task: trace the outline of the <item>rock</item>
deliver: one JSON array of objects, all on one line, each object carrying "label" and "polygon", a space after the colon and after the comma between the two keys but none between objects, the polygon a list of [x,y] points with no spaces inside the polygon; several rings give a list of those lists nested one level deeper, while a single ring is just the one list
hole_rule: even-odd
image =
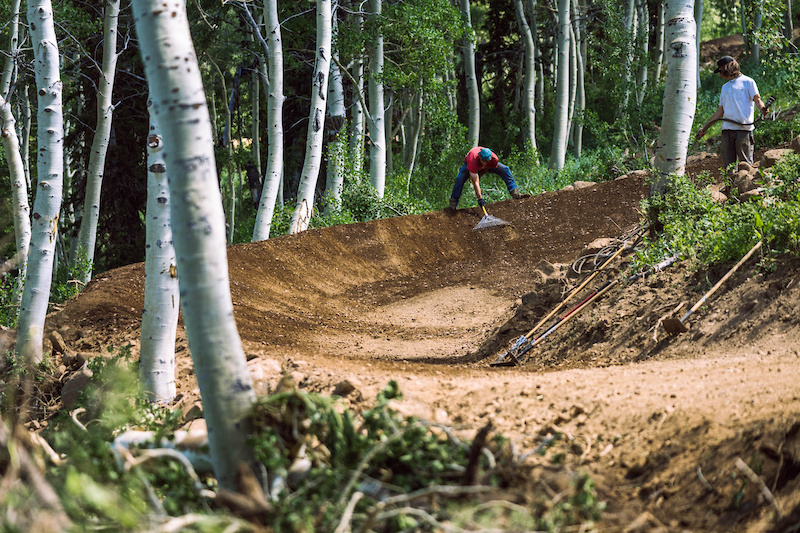
[{"label": "rock", "polygon": [[360,384],[357,379],[352,378],[341,381],[335,385],[332,395],[340,396],[345,397],[356,391]]},{"label": "rock", "polygon": [[626,175],[630,178],[646,178],[650,176],[650,172],[647,170],[635,170],[631,172]]},{"label": "rock", "polygon": [[748,162],[746,161],[739,161],[737,165],[737,171],[745,171],[751,174],[752,174],[756,171],[756,167],[755,167]]},{"label": "rock", "polygon": [[87,361],[87,355],[80,353],[74,353],[66,352],[62,354],[62,363],[68,368],[75,368],[82,367]]},{"label": "rock", "polygon": [[753,189],[740,194],[739,198],[741,202],[754,201],[759,201],[762,197],[761,192],[757,189]]},{"label": "rock", "polygon": [[270,394],[273,388],[270,384],[272,382],[277,383],[281,376],[281,367],[279,362],[273,359],[267,358],[255,358],[250,360],[247,364],[253,383],[254,391],[257,396],[265,396]]},{"label": "rock", "polygon": [[77,401],[82,391],[86,389],[94,373],[84,364],[83,368],[71,376],[66,382],[62,388],[61,395],[62,404],[66,410],[71,410]]},{"label": "rock", "polygon": [[51,342],[53,355],[58,354],[63,354],[67,352],[67,347],[60,333],[56,331],[51,331],[47,339]]},{"label": "rock", "polygon": [[793,139],[790,145],[790,148],[795,151],[793,152],[800,153],[800,135],[799,135]]},{"label": "rock", "polygon": [[725,194],[720,191],[716,190],[711,190],[711,196],[714,201],[718,203],[723,203],[727,202],[728,198]]},{"label": "rock", "polygon": [[755,176],[744,170],[740,170],[733,175],[732,182],[733,187],[737,189],[740,194],[756,188]]},{"label": "rock", "polygon": [[762,168],[767,168],[772,167],[776,163],[782,158],[791,153],[792,153],[792,149],[772,149],[765,152],[761,160],[760,164]]},{"label": "rock", "polygon": [[575,181],[572,186],[576,189],[580,189],[595,186],[596,184],[595,182],[583,181]]}]

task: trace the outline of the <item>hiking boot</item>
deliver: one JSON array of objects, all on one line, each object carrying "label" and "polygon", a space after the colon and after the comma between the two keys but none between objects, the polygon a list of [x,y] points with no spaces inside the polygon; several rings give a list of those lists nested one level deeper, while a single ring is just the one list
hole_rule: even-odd
[{"label": "hiking boot", "polygon": [[512,198],[515,199],[520,199],[529,198],[531,195],[528,193],[520,193],[519,188],[518,186],[511,191],[510,192]]},{"label": "hiking boot", "polygon": [[453,198],[451,197],[449,200],[449,204],[446,210],[451,211],[455,211],[457,208],[459,203],[459,199]]}]

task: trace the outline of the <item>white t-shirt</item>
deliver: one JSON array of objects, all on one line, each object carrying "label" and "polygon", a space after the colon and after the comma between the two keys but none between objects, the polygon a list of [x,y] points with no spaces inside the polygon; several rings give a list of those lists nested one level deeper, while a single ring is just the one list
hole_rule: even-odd
[{"label": "white t-shirt", "polygon": [[722,122],[722,129],[739,130],[750,131],[754,129],[754,97],[759,94],[757,86],[754,80],[745,75],[741,74],[736,78],[724,84],[721,90],[719,105],[723,107],[724,113],[723,117],[741,123],[750,124],[749,126],[745,126],[724,120]]}]

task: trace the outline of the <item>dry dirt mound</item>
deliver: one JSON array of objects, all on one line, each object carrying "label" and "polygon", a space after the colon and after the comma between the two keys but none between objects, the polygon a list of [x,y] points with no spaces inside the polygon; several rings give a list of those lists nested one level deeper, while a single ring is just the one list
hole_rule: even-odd
[{"label": "dry dirt mound", "polygon": [[[286,371],[306,390],[330,392],[345,379],[357,388],[348,398],[356,409],[392,379],[398,381],[410,411],[473,433],[489,421],[522,449],[534,449],[550,434],[566,435],[581,458],[561,467],[590,472],[609,508],[603,523],[609,528],[640,524],[643,530],[743,531],[772,515],[757,486],[744,480],[735,460],[740,457],[759,472],[786,517],[800,502],[798,440],[798,306],[797,259],[778,259],[772,269],[756,270],[757,259],[744,266],[709,303],[692,317],[690,333],[669,337],[658,326],[660,319],[683,303],[686,310],[731,265],[723,265],[720,271],[695,273],[681,262],[655,275],[619,286],[532,352],[524,366],[493,369],[487,364],[556,304],[571,286],[565,277],[549,273],[547,265],[564,269],[596,239],[618,237],[641,221],[638,202],[647,193],[643,178],[628,177],[583,188],[488,205],[489,213],[513,223],[508,227],[472,232],[481,215],[474,209],[433,213],[316,230],[259,243],[234,245],[228,251],[235,316],[247,355],[264,392]],[[73,350],[97,353],[129,341],[136,353],[143,295],[143,265],[133,265],[102,274],[48,320],[48,327],[59,331]],[[184,335],[179,334],[179,392],[184,403],[198,397]],[[621,272],[627,260],[622,257],[610,274]],[[605,273],[588,290],[605,281]]]}]

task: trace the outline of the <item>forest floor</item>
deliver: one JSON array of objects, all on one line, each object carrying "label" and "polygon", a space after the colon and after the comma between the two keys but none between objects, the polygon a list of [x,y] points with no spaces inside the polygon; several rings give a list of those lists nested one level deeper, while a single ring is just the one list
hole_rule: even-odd
[{"label": "forest floor", "polygon": [[[518,337],[525,334],[577,284],[567,268],[598,239],[617,239],[644,220],[638,204],[647,192],[645,178],[631,175],[590,186],[490,204],[488,213],[511,222],[509,226],[473,232],[480,215],[476,208],[430,213],[322,229],[227,248],[236,323],[260,392],[272,391],[283,374],[288,372],[302,390],[330,393],[345,380],[356,388],[344,398],[354,410],[370,405],[389,380],[397,380],[404,397],[401,408],[472,436],[489,422],[521,450],[534,450],[549,435],[559,434],[575,453],[549,465],[549,471],[590,474],[607,509],[598,527],[601,531],[797,531],[800,509],[800,259],[779,257],[767,269],[759,254],[746,263],[689,320],[688,333],[667,335],[660,320],[668,316],[682,316],[732,265],[697,273],[685,261],[628,284],[619,284],[528,353],[524,364],[510,367],[489,366]],[[144,282],[143,264],[134,264],[99,275],[76,297],[48,317],[47,329],[60,331],[70,350],[94,356],[128,343],[138,353]],[[199,399],[184,331],[179,327],[177,366],[179,404],[185,409]],[[586,287],[589,291],[625,268],[630,256],[622,256]],[[719,166],[716,155],[704,154],[690,160],[689,175]],[[747,480],[736,459],[740,458],[759,475],[764,487]]]}]

